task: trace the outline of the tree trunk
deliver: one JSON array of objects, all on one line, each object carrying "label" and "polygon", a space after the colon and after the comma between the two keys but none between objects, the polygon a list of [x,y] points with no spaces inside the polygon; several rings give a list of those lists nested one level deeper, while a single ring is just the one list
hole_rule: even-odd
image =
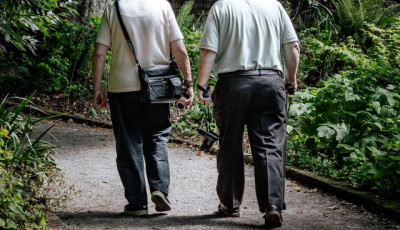
[{"label": "tree trunk", "polygon": [[78,4],[78,5],[77,9],[79,13],[79,17],[82,22],[86,21],[87,18],[91,16],[101,16],[104,10],[107,3],[111,1],[109,0],[80,0]]}]

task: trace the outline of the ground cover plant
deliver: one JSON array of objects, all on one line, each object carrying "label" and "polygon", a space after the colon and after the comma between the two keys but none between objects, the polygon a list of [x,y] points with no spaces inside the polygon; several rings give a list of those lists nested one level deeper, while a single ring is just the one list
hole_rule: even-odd
[{"label": "ground cover plant", "polygon": [[[387,14],[381,17],[361,21],[353,15],[362,13],[378,16],[379,12],[374,11],[364,12],[363,7],[364,2],[347,1],[335,1],[336,9],[331,9],[336,15],[336,21],[339,34],[329,30],[310,28],[301,31],[300,36],[303,52],[300,68],[300,77],[303,83],[303,90],[296,93],[291,102],[288,130],[289,134],[287,162],[290,164],[311,170],[336,179],[346,180],[353,186],[377,192],[385,196],[399,197],[400,191],[400,106],[399,102],[400,84],[400,20],[398,14]],[[386,9],[396,13],[398,5],[391,5]],[[346,16],[343,4],[347,4],[351,9]],[[375,8],[385,1],[373,1]]]},{"label": "ground cover plant", "polygon": [[59,173],[55,163],[51,156],[53,146],[41,140],[41,139],[51,127],[46,130],[35,138],[32,138],[33,126],[44,119],[33,118],[32,114],[25,115],[21,112],[27,107],[30,99],[22,99],[21,103],[15,106],[7,106],[8,98],[6,97],[0,104],[0,229],[44,229],[46,226],[46,212],[62,199],[50,199],[52,193],[50,188],[51,184],[56,183]]}]

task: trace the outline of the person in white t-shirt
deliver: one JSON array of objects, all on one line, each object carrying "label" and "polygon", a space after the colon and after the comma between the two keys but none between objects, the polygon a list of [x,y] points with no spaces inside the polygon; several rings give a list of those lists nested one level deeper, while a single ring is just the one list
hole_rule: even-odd
[{"label": "person in white t-shirt", "polygon": [[[125,190],[125,196],[128,202],[124,210],[125,215],[140,216],[148,215],[146,185],[144,168],[146,168],[146,174],[151,194],[151,200],[156,204],[156,211],[167,211],[171,209],[168,195],[170,180],[168,157],[168,139],[171,128],[169,104],[155,104],[145,103],[140,100],[140,82],[135,59],[123,34],[116,10],[115,3],[109,3],[105,9],[97,38],[93,62],[94,105],[99,108],[107,106],[107,100],[102,85],[102,78],[107,52],[110,48],[112,52],[110,72],[108,76],[108,96],[114,133],[116,141],[117,163],[118,171]],[[122,19],[132,42],[138,59],[143,69],[167,67],[170,61],[170,52],[172,51],[183,77],[183,88],[187,89],[188,98],[182,100],[185,107],[190,107],[194,96],[189,60],[183,40],[182,34],[177,24],[176,19],[169,2],[165,0],[119,0],[118,2]]]},{"label": "person in white t-shirt", "polygon": [[[206,105],[214,102],[214,117],[220,133],[220,148],[217,158],[218,177],[217,184],[217,192],[220,202],[216,214],[227,217],[240,217],[240,207],[244,193],[244,165],[242,145],[244,129],[246,124],[254,162],[256,193],[260,211],[265,214],[265,224],[269,227],[282,226],[282,215],[281,211],[284,207],[284,155],[286,132],[286,97],[285,86],[297,90],[296,76],[298,67],[300,50],[296,33],[288,16],[281,4],[275,0],[220,0],[213,5],[209,13],[204,32],[199,44],[200,56],[198,67],[198,95],[200,102]],[[217,83],[211,97],[208,96],[208,81],[214,65],[214,72],[217,76]],[[281,60],[282,46],[284,51],[285,69],[285,76],[283,80],[283,70]]]}]

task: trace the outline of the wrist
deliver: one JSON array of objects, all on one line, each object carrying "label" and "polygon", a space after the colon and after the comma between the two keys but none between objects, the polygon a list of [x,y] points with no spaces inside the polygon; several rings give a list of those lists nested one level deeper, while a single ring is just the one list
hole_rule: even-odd
[{"label": "wrist", "polygon": [[189,88],[193,86],[193,81],[190,79],[184,79],[182,85],[186,87],[184,88]]},{"label": "wrist", "polygon": [[207,88],[208,87],[208,83],[205,83],[203,84],[199,82],[197,82],[197,86],[199,86],[203,88]]},{"label": "wrist", "polygon": [[197,84],[198,93],[199,92],[201,92],[203,97],[206,98],[210,97],[209,96],[210,86],[207,85],[209,84],[203,85]]},{"label": "wrist", "polygon": [[94,93],[103,93],[103,89],[96,89],[95,88]]}]

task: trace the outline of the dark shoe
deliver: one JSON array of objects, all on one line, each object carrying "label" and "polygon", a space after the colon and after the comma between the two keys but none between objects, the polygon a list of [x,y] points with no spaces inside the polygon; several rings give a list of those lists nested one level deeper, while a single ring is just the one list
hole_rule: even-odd
[{"label": "dark shoe", "polygon": [[282,216],[281,209],[274,205],[270,205],[267,209],[264,217],[265,219],[265,225],[268,227],[278,227],[282,226],[283,221]]},{"label": "dark shoe", "polygon": [[159,191],[155,191],[150,194],[152,194],[151,199],[155,204],[156,206],[156,211],[161,212],[167,211],[171,210],[170,203],[166,196],[161,192]]},{"label": "dark shoe", "polygon": [[240,206],[239,206],[232,208],[228,208],[224,205],[221,202],[218,207],[218,211],[214,212],[217,215],[223,217],[240,217]]},{"label": "dark shoe", "polygon": [[148,211],[147,206],[143,206],[142,208],[136,208],[129,204],[127,204],[124,209],[124,210],[123,214],[128,216],[132,216],[137,217],[146,216],[148,215]]}]

